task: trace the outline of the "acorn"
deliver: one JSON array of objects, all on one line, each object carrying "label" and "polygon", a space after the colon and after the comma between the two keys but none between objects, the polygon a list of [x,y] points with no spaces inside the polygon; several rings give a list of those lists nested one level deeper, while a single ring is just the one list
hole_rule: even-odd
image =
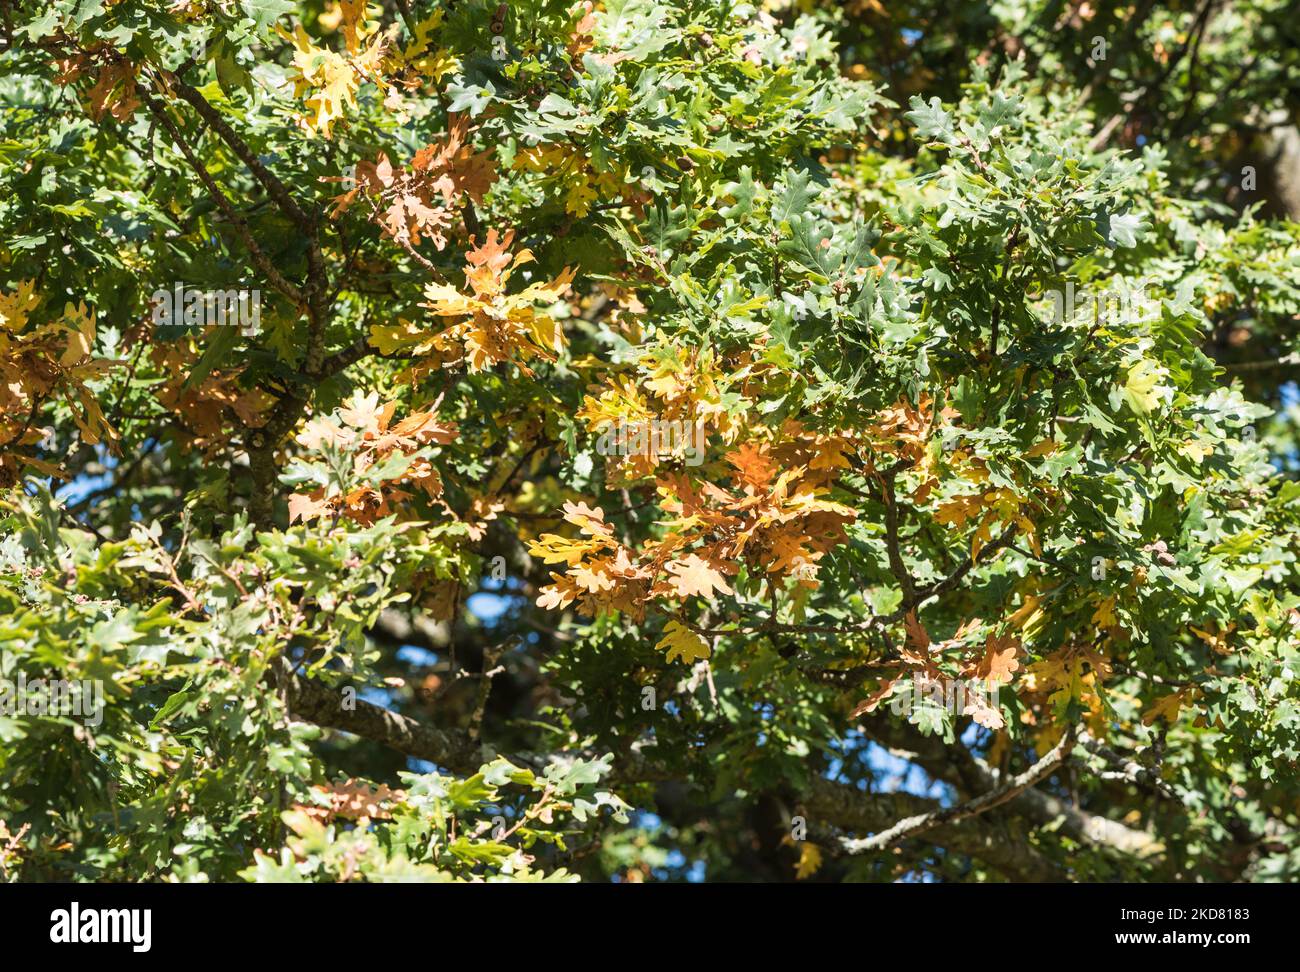
[{"label": "acorn", "polygon": [[701,48],[706,49],[712,48],[714,45],[714,41],[711,35],[707,32],[702,34],[697,38],[697,42]]},{"label": "acorn", "polygon": [[679,168],[688,172],[693,170],[695,166],[692,160],[686,156],[681,156],[676,161]]},{"label": "acorn", "polygon": [[495,35],[500,35],[504,33],[504,23],[497,21],[493,21],[490,25],[490,32]]}]

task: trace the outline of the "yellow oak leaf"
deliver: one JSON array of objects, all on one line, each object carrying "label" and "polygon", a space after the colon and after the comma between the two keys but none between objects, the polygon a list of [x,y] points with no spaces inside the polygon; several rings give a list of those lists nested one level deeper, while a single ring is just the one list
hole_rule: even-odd
[{"label": "yellow oak leaf", "polygon": [[467,253],[465,277],[471,293],[465,293],[447,284],[432,283],[425,286],[426,306],[437,317],[461,318],[439,334],[420,329],[372,328],[371,343],[421,353],[434,348],[440,353],[444,367],[464,362],[471,372],[482,372],[500,362],[511,361],[527,375],[533,374],[524,362],[535,357],[554,362],[564,346],[563,331],[555,320],[532,306],[539,302],[553,303],[569,289],[575,272],[567,267],[552,281],[534,284],[513,295],[507,292],[507,284],[514,271],[534,258],[526,248],[513,255],[508,251],[515,235],[512,229],[499,239],[496,230],[490,230],[486,242]]},{"label": "yellow oak leaf", "polygon": [[363,432],[375,432],[386,426],[396,406],[394,401],[380,407],[378,391],[363,397],[358,391],[350,401],[349,405],[338,409],[338,416],[348,425]]},{"label": "yellow oak leaf", "polygon": [[665,626],[663,636],[655,647],[660,650],[666,650],[666,659],[670,662],[678,659],[688,664],[694,664],[696,661],[709,658],[711,654],[711,648],[703,637],[676,620],[669,620]]},{"label": "yellow oak leaf", "polygon": [[573,581],[580,587],[590,593],[596,593],[607,590],[611,590],[614,586],[614,580],[598,567],[578,566],[571,574]]},{"label": "yellow oak leaf", "polygon": [[1188,703],[1189,690],[1184,689],[1162,697],[1155,702],[1142,716],[1143,725],[1151,726],[1157,719],[1163,718],[1171,725],[1175,722],[1182,706]]},{"label": "yellow oak leaf", "polygon": [[1129,370],[1123,390],[1125,399],[1133,410],[1140,415],[1147,415],[1159,404],[1163,387],[1160,383],[1161,379],[1168,374],[1167,370],[1151,359],[1143,358]]},{"label": "yellow oak leaf", "polygon": [[1031,628],[1041,615],[1040,605],[1043,598],[1036,595],[1025,595],[1021,607],[1007,618],[1007,623],[1013,627],[1020,629]]},{"label": "yellow oak leaf", "polygon": [[356,106],[355,96],[362,82],[368,79],[382,88],[385,84],[381,70],[383,50],[382,39],[376,36],[365,50],[354,49],[344,54],[316,46],[299,23],[291,36],[281,28],[276,28],[279,34],[294,45],[293,65],[296,72],[290,76],[295,85],[295,97],[306,95],[305,104],[310,113],[301,121],[308,131],[330,137],[335,123],[345,115],[346,108]]},{"label": "yellow oak leaf", "polygon": [[566,501],[564,505],[564,519],[591,535],[612,536],[612,528],[604,522],[604,511],[598,507],[594,508],[587,506],[586,502],[572,503]]},{"label": "yellow oak leaf", "polygon": [[796,880],[802,880],[812,876],[821,868],[823,857],[821,850],[817,845],[807,841],[802,841],[800,845],[800,856],[796,868]]},{"label": "yellow oak leaf", "polygon": [[586,555],[599,551],[605,544],[596,540],[574,539],[565,538],[554,534],[542,534],[538,539],[530,542],[529,549],[530,554],[542,557],[545,563],[551,564],[563,562],[572,568],[581,563]]},{"label": "yellow oak leaf", "polygon": [[1101,600],[1095,609],[1091,621],[1100,628],[1108,628],[1116,626],[1119,622],[1115,613],[1116,596],[1110,596]]},{"label": "yellow oak leaf", "polygon": [[577,600],[582,595],[582,590],[573,579],[557,573],[551,573],[553,583],[542,588],[536,601],[537,606],[547,610],[556,610],[567,606]]},{"label": "yellow oak leaf", "polygon": [[1204,631],[1192,625],[1191,631],[1211,648],[1216,654],[1227,655],[1232,653],[1232,649],[1228,643],[1228,639],[1236,627],[1235,621],[1229,625],[1225,631]]}]

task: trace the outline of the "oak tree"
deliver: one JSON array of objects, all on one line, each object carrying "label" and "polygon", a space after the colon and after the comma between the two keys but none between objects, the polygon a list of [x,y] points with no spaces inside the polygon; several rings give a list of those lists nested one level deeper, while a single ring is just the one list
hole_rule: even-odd
[{"label": "oak tree", "polygon": [[1296,24],[1282,0],[966,5],[658,0],[0,0],[0,726],[0,872],[9,880],[1272,880],[1300,867],[1300,486],[1297,316],[1300,306]]}]

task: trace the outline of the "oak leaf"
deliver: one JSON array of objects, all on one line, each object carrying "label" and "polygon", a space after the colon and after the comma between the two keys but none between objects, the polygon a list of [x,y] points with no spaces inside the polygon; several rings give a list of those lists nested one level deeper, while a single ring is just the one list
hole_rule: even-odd
[{"label": "oak leaf", "polygon": [[660,650],[666,650],[666,657],[668,661],[680,660],[689,665],[693,665],[697,661],[709,658],[711,654],[711,648],[699,634],[674,619],[668,621],[663,630],[663,636],[655,647]]},{"label": "oak leaf", "polygon": [[691,554],[683,559],[669,563],[665,569],[672,576],[671,585],[679,597],[687,597],[697,595],[712,599],[715,591],[728,594],[733,592],[720,572],[713,566],[695,554]]},{"label": "oak leaf", "polygon": [[1150,726],[1159,719],[1164,719],[1171,725],[1175,723],[1182,706],[1187,704],[1190,694],[1188,690],[1184,689],[1161,697],[1142,715],[1142,721],[1144,725]]},{"label": "oak leaf", "polygon": [[975,676],[990,682],[1010,683],[1014,672],[1018,670],[1020,665],[1016,658],[1018,647],[1017,640],[1010,636],[999,637],[991,633],[987,637],[984,653],[976,667]]}]

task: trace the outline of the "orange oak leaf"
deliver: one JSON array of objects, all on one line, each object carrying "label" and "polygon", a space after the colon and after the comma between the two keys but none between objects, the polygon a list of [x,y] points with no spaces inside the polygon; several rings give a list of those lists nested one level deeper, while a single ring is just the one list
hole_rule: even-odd
[{"label": "orange oak leaf", "polygon": [[856,719],[875,710],[879,704],[893,694],[895,685],[899,679],[897,677],[892,679],[884,680],[878,690],[859,702],[849,714],[849,719]]},{"label": "orange oak leaf", "polygon": [[1020,665],[1017,659],[1018,644],[1015,638],[1010,636],[998,637],[991,633],[987,637],[984,654],[978,662],[975,671],[976,676],[990,682],[1010,683],[1013,673],[1019,669]]},{"label": "orange oak leaf", "polygon": [[931,644],[930,635],[916,617],[915,611],[910,610],[905,614],[904,623],[909,645],[918,651],[923,652],[928,650]]},{"label": "orange oak leaf", "polygon": [[733,592],[719,571],[696,554],[691,554],[683,559],[669,563],[665,569],[672,577],[671,584],[678,596],[685,597],[696,595],[711,599],[716,591],[728,594]]}]

